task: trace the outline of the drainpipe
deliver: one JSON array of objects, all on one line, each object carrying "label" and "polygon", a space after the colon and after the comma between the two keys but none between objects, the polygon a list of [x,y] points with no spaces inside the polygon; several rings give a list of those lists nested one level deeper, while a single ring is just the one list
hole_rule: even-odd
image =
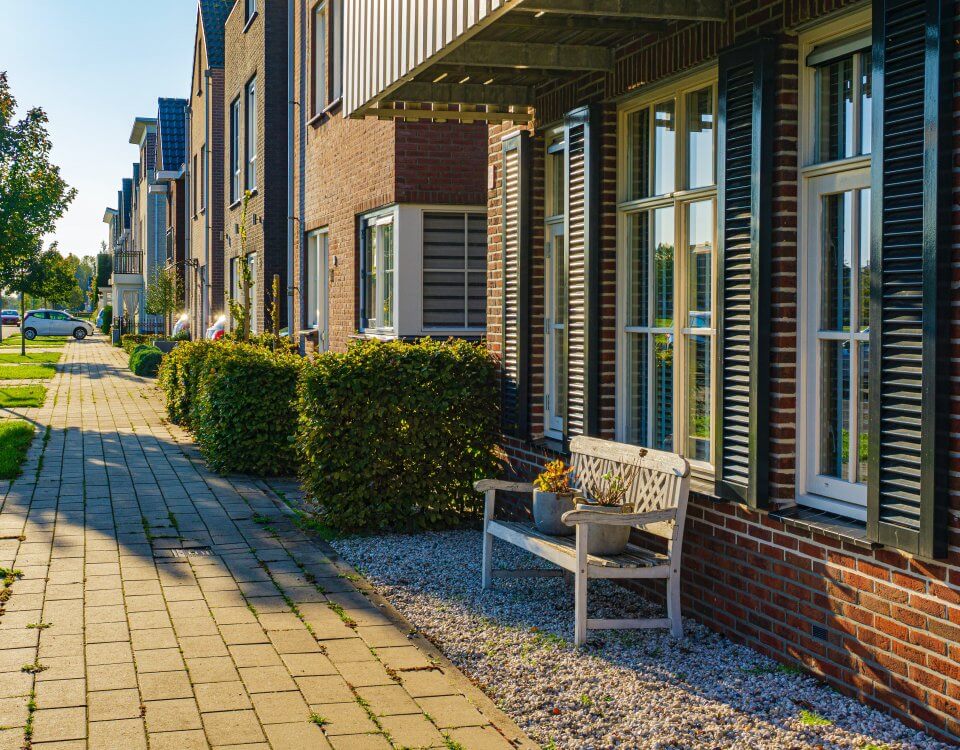
[{"label": "drainpipe", "polygon": [[[305,238],[303,223],[303,218],[306,214],[305,205],[305,184],[307,127],[306,123],[307,115],[302,103],[307,101],[306,85],[307,39],[306,33],[301,33],[299,56],[301,73],[299,88],[298,122],[300,135],[299,140],[300,146],[297,158],[299,168],[297,214],[297,225],[301,238]],[[300,29],[307,29],[307,8],[304,2],[300,7]],[[297,322],[298,328],[307,323],[302,311],[301,317]],[[301,242],[300,261],[306,257],[306,251]],[[299,286],[303,288],[304,284],[296,285],[291,283],[291,289],[295,292],[294,287]],[[301,277],[305,266],[301,263]],[[318,341],[322,350],[324,342]],[[327,283],[325,278],[323,283]]]},{"label": "drainpipe", "polygon": [[296,2],[288,0],[288,47],[287,51],[288,69],[288,97],[287,152],[288,185],[287,258],[286,272],[287,286],[287,310],[288,332],[291,339],[295,334],[293,314],[294,304],[294,240],[296,228],[295,200],[294,153],[295,116],[297,103],[295,93],[295,34]]},{"label": "drainpipe", "polygon": [[212,75],[211,70],[207,68],[204,75],[205,81],[205,122],[204,126],[205,136],[202,152],[205,160],[205,179],[203,187],[204,223],[204,265],[201,273],[202,295],[201,293],[203,318],[202,327],[205,328],[210,318],[210,299],[209,276],[211,237],[210,216],[212,208],[210,204],[211,192],[209,188],[212,180],[210,158],[210,115],[211,83]]},{"label": "drainpipe", "polygon": [[[192,268],[188,262],[192,257],[192,216],[190,212],[191,200],[191,193],[190,151],[192,151],[192,107],[188,104],[185,110],[185,122],[186,144],[185,162],[183,166],[184,178],[184,203],[183,210],[185,222],[184,233],[185,257],[182,280],[184,293],[191,288],[190,301],[190,307],[194,307],[193,293],[195,285],[188,285],[188,268]],[[191,336],[195,335],[193,325],[196,321],[191,320]]]}]

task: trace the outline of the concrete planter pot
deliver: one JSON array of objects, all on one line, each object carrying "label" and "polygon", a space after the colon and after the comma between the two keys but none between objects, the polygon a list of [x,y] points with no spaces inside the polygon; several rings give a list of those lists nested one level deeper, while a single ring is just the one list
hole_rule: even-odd
[{"label": "concrete planter pot", "polygon": [[169,354],[177,345],[180,341],[162,340],[156,340],[153,344],[165,354]]},{"label": "concrete planter pot", "polygon": [[533,515],[536,528],[545,534],[557,536],[569,536],[575,534],[575,527],[565,524],[562,520],[563,514],[574,509],[575,505],[573,495],[560,495],[556,493],[545,492],[538,490],[534,490],[533,499]]},{"label": "concrete planter pot", "polygon": [[[588,554],[599,555],[615,555],[623,553],[628,543],[632,526],[613,526],[598,524],[588,524],[589,528],[588,537]],[[632,512],[632,508],[628,506],[602,506],[595,504],[580,503],[576,505],[576,510],[584,510],[615,515]]]}]

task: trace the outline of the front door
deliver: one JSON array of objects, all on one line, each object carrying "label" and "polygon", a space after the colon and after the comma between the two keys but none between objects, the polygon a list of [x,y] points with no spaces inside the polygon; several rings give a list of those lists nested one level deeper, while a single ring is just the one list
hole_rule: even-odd
[{"label": "front door", "polygon": [[329,350],[329,317],[328,313],[329,283],[329,234],[323,230],[309,234],[308,245],[307,272],[308,272],[307,287],[308,291],[307,308],[308,327],[317,329],[318,334],[318,351],[324,352]]}]

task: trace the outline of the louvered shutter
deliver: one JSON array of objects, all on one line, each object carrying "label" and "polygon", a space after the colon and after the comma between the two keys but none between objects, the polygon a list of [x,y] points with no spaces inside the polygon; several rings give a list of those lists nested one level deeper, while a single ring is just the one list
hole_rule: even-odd
[{"label": "louvered shutter", "polygon": [[566,215],[568,302],[567,328],[568,378],[566,412],[564,423],[567,436],[596,435],[598,431],[599,313],[599,230],[600,181],[599,115],[596,107],[585,107],[569,113],[565,119],[567,196]]},{"label": "louvered shutter", "polygon": [[766,37],[721,53],[719,68],[719,131],[718,176],[719,279],[717,332],[719,393],[715,416],[715,433],[717,437],[717,493],[722,497],[762,508],[767,502],[768,489],[769,417],[769,358],[772,231],[771,227],[774,43]]},{"label": "louvered shutter", "polygon": [[529,294],[529,176],[529,135],[524,132],[504,141],[502,149],[502,263],[503,285],[502,332],[502,416],[504,432],[517,437],[526,437],[528,430],[528,408]]},{"label": "louvered shutter", "polygon": [[908,0],[874,0],[873,45],[874,76],[870,368],[870,444],[868,490],[868,531],[873,540],[929,557],[942,557],[947,551],[949,343],[949,164],[951,101],[949,55],[952,46],[947,2]]}]

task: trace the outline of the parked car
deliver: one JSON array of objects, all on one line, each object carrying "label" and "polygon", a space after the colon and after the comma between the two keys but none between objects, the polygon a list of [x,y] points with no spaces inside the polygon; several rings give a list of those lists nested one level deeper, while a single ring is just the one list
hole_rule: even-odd
[{"label": "parked car", "polygon": [[94,332],[94,327],[90,322],[70,315],[66,312],[54,310],[32,310],[25,314],[22,326],[23,337],[30,341],[39,336],[71,336],[78,340],[82,340]]},{"label": "parked car", "polygon": [[18,310],[9,309],[0,310],[0,322],[4,325],[18,326],[20,323],[20,316]]}]

